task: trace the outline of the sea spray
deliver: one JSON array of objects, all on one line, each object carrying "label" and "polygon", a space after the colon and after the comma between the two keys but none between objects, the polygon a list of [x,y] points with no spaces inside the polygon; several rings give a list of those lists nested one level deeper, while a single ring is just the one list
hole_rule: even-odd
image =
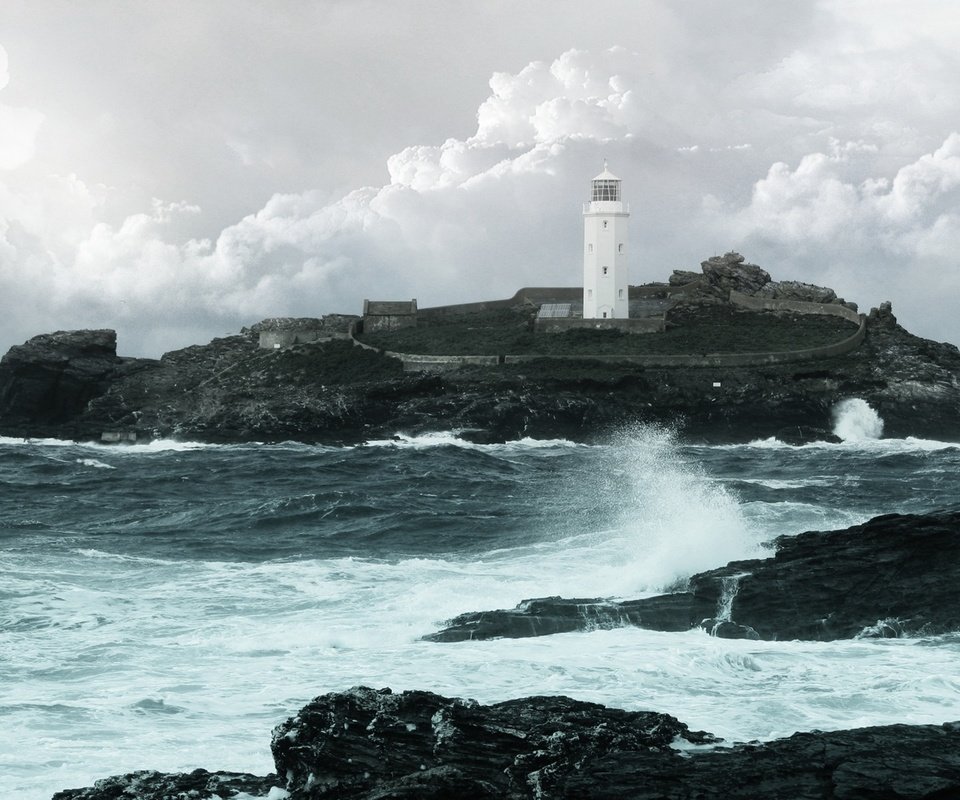
[{"label": "sea spray", "polygon": [[856,442],[879,439],[883,431],[883,420],[875,410],[864,400],[860,398],[849,398],[839,402],[833,410],[834,434],[846,442]]},{"label": "sea spray", "polygon": [[621,549],[616,575],[611,575],[611,587],[621,594],[660,590],[695,573],[716,567],[735,559],[754,557],[761,554],[760,541],[764,538],[744,512],[736,495],[708,476],[700,463],[685,459],[675,431],[659,426],[638,426],[622,433],[606,455],[602,475],[600,496],[606,506],[597,509],[612,525],[611,537]]}]

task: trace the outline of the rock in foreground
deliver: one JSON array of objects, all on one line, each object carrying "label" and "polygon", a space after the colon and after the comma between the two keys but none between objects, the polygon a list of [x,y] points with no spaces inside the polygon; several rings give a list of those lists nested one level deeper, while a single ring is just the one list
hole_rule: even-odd
[{"label": "rock in foreground", "polygon": [[501,637],[522,637],[631,625],[659,631],[682,631],[699,626],[724,638],[795,639],[826,641],[857,636],[895,636],[905,634],[936,634],[960,630],[960,608],[956,601],[960,572],[960,511],[924,515],[886,515],[846,530],[808,533],[777,538],[774,557],[735,562],[718,569],[692,576],[684,592],[622,602],[599,599],[544,598],[524,601],[514,609],[467,613],[452,620],[447,628],[424,638],[444,642]]},{"label": "rock in foreground", "polygon": [[188,773],[165,774],[154,771],[141,771],[120,776],[114,776],[97,781],[93,787],[67,790],[56,793],[52,800],[108,800],[122,799],[129,800],[213,800],[228,800],[239,795],[246,797],[266,797],[279,782],[275,775],[263,777],[246,774],[219,772],[211,773],[201,768]]},{"label": "rock in foreground", "polygon": [[[769,743],[720,747],[710,734],[693,731],[668,714],[624,711],[562,697],[531,697],[487,706],[421,691],[398,693],[361,687],[318,697],[274,731],[272,746],[278,774],[292,800],[322,800],[326,798],[437,800],[455,798],[520,800],[574,798],[780,798],[829,800],[843,798],[944,798],[960,796],[960,723],[920,726],[895,725],[829,733],[803,733]],[[174,800],[233,796],[234,785],[212,793],[217,777],[198,771],[187,776],[143,773],[100,781],[94,789],[60,792],[55,800]],[[284,797],[270,779],[252,779],[246,790],[252,796]]]}]

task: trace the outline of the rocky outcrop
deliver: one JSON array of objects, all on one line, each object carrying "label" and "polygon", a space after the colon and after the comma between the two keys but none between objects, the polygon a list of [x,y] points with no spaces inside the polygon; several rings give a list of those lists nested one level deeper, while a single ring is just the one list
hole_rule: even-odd
[{"label": "rocky outcrop", "polygon": [[81,331],[64,331],[36,336],[22,345],[11,348],[0,362],[0,418],[7,430],[22,424],[33,435],[60,432],[63,425],[69,426],[86,408],[90,401],[106,392],[114,382],[133,372],[146,362],[120,358],[116,355],[116,333],[112,330],[85,330]]},{"label": "rocky outcrop", "polygon": [[670,715],[647,711],[631,712],[562,697],[531,697],[489,705],[418,691],[396,693],[362,687],[318,697],[274,730],[272,747],[280,788],[275,777],[222,776],[199,771],[185,775],[135,774],[102,780],[94,788],[57,793],[54,800],[175,800],[234,796],[238,787],[254,796],[314,800],[325,798],[439,800],[466,798],[508,800],[559,800],[563,798],[650,798],[772,798],[831,800],[859,798],[942,799],[960,794],[960,723],[916,726],[896,725],[826,733],[801,733],[778,741],[718,747],[720,740],[708,733],[693,731]]},{"label": "rocky outcrop", "polygon": [[755,294],[759,297],[781,300],[785,300],[820,303],[834,303],[839,299],[833,289],[795,281],[771,281],[761,287]]},{"label": "rocky outcrop", "polygon": [[160,800],[227,800],[241,794],[244,798],[255,797],[266,797],[279,783],[275,775],[263,777],[246,774],[219,772],[211,773],[200,768],[189,773],[168,774],[146,770],[98,780],[93,787],[64,790],[55,794],[51,800]]},{"label": "rocky outcrop", "polygon": [[699,282],[703,276],[702,273],[686,270],[674,270],[668,278],[668,285],[672,287],[687,286]]},{"label": "rocky outcrop", "polygon": [[767,272],[755,264],[745,263],[745,257],[735,252],[729,252],[722,256],[715,256],[700,263],[705,281],[704,285],[705,289],[727,299],[731,290],[750,295],[758,293],[771,279]]},{"label": "rocky outcrop", "polygon": [[960,630],[960,607],[956,602],[956,587],[960,581],[960,511],[925,515],[887,515],[842,531],[812,532],[775,539],[776,553],[771,558],[732,562],[728,566],[691,576],[683,591],[631,601],[548,598],[524,601],[513,609],[463,614],[451,621],[445,629],[424,638],[444,642],[501,637],[513,638],[631,625],[661,631],[683,631],[697,626],[724,638],[831,640],[843,638],[935,634]]}]

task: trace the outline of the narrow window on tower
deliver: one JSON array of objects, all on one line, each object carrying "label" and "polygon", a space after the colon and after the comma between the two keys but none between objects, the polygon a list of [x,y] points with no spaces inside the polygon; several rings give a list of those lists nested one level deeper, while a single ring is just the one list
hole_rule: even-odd
[{"label": "narrow window on tower", "polygon": [[592,299],[593,295],[593,293],[592,289],[588,289],[587,292],[588,299]]},{"label": "narrow window on tower", "polygon": [[605,275],[608,273],[608,268],[607,266],[603,266],[602,269],[602,274]]},{"label": "narrow window on tower", "polygon": [[618,292],[618,299],[623,299],[623,295],[624,295],[623,289],[619,289]]},{"label": "narrow window on tower", "polygon": [[602,227],[605,229],[608,227],[608,221],[604,219]]},{"label": "narrow window on tower", "polygon": [[619,244],[618,245],[618,251],[619,253],[623,253],[623,249],[624,245],[621,243]]},{"label": "narrow window on tower", "polygon": [[588,253],[593,253],[593,244],[591,243],[589,244],[588,245]]}]

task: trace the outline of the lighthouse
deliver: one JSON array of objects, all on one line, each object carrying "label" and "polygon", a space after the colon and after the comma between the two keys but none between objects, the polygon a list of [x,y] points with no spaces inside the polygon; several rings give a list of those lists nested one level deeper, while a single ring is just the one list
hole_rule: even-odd
[{"label": "lighthouse", "polygon": [[627,261],[627,227],[630,212],[622,203],[621,179],[609,172],[605,161],[603,172],[593,179],[591,199],[583,208],[584,236],[583,319],[624,318],[629,317],[629,291]]}]

